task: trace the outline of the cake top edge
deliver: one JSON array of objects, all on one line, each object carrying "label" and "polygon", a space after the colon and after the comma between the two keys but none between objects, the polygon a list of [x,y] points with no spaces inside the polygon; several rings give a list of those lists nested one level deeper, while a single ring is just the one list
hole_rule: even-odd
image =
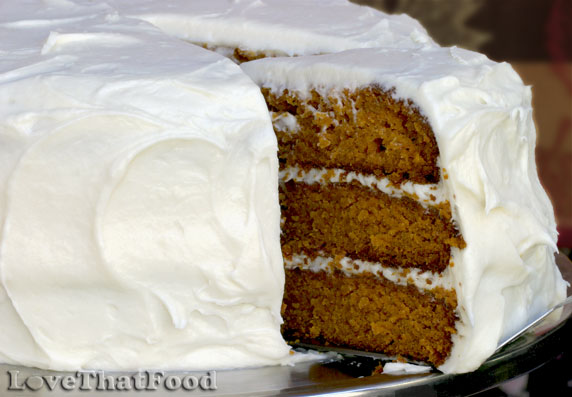
[{"label": "cake top edge", "polygon": [[280,91],[285,89],[303,92],[313,89],[354,89],[371,85],[378,85],[389,91],[395,89],[398,97],[412,99],[413,95],[412,90],[426,89],[430,86],[439,85],[448,90],[459,87],[473,89],[481,95],[480,102],[498,105],[503,102],[508,106],[520,105],[530,97],[530,88],[525,86],[521,78],[508,63],[498,63],[488,59],[485,55],[457,47],[441,47],[427,46],[423,48],[410,49],[406,48],[380,48],[354,49],[331,54],[295,57],[265,58],[244,63],[240,66],[258,85]]},{"label": "cake top edge", "polygon": [[[122,16],[106,4],[79,0],[71,2],[53,0],[45,3],[45,14],[37,1],[18,2],[10,1],[0,4],[0,36],[7,39],[0,41],[0,119],[25,136],[45,133],[62,121],[62,114],[72,117],[94,112],[130,115],[160,125],[165,134],[177,134],[183,130],[190,135],[208,139],[220,146],[227,145],[231,135],[224,131],[237,131],[236,134],[256,136],[256,148],[262,151],[275,150],[275,138],[272,133],[266,106],[257,86],[228,58],[168,35],[147,22]],[[51,120],[49,124],[21,122],[22,115],[29,114],[38,119]],[[59,116],[49,119],[46,115],[51,113]],[[239,125],[250,126],[240,131]]]},{"label": "cake top edge", "polygon": [[279,51],[289,55],[298,55],[337,52],[353,48],[386,47],[408,47],[412,48],[435,44],[420,23],[407,15],[390,15],[371,8],[354,4],[344,0],[338,0],[325,2],[320,0],[301,1],[257,0],[252,1],[204,0],[184,2],[173,0],[158,2],[150,0],[108,0],[109,4],[116,8],[124,15],[148,21],[171,35],[197,43],[208,43],[215,46],[238,47],[245,47],[253,51]]}]

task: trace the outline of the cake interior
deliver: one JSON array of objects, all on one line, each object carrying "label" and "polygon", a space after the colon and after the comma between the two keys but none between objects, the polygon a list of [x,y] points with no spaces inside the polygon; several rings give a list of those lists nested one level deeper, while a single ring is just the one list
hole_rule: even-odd
[{"label": "cake interior", "polygon": [[413,285],[399,285],[371,273],[349,276],[340,271],[327,272],[323,271],[315,272],[298,268],[286,269],[286,283],[283,314],[284,318],[283,335],[288,340],[296,340],[319,345],[348,347],[360,350],[382,352],[389,355],[402,356],[439,365],[445,361],[452,347],[451,335],[455,333],[455,323],[457,319],[455,314],[456,298],[454,291],[442,289],[438,287],[430,291],[421,292]]},{"label": "cake interior", "polygon": [[[356,89],[315,87],[305,92],[261,86],[261,90],[267,103],[278,141],[280,172],[281,241],[286,271],[282,334],[289,341],[352,348],[401,356],[438,366],[445,362],[452,348],[452,335],[456,333],[457,309],[456,293],[449,279],[447,269],[453,265],[451,250],[465,248],[465,243],[453,219],[451,206],[444,196],[441,179],[448,177],[438,166],[439,150],[431,126],[413,102],[396,98],[395,90],[372,84]],[[240,63],[285,54],[219,46],[203,45]]]},{"label": "cake interior", "polygon": [[[286,268],[283,335],[290,340],[339,346],[403,356],[438,366],[445,361],[451,350],[456,320],[456,294],[451,285],[432,281],[447,278],[446,271],[451,264],[451,249],[463,249],[465,244],[452,218],[450,203],[442,197],[441,173],[437,163],[439,152],[433,133],[426,119],[411,102],[395,99],[394,91],[372,85],[354,90],[316,89],[303,93],[286,90],[277,93],[268,87],[261,87],[273,119],[279,146],[280,176],[280,201],[282,214],[281,241]],[[424,192],[424,198],[401,187],[406,184]],[[431,276],[420,283],[416,278],[420,273]],[[402,276],[392,280],[387,277],[388,271]]]}]

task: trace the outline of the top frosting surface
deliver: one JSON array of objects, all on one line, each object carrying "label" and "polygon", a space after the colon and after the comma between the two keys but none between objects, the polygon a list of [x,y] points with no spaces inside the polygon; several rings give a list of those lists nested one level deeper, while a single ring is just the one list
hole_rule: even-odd
[{"label": "top frosting surface", "polygon": [[291,1],[271,0],[198,0],[188,1],[168,0],[164,1],[142,0],[112,0],[112,4],[125,15],[143,19],[157,26],[167,33],[186,40],[215,46],[238,47],[256,51],[275,51],[288,55],[298,55],[336,52],[354,48],[387,47],[419,47],[433,42],[419,22],[406,15],[389,15],[373,9],[353,4],[345,0],[324,1],[320,0],[295,0]]},{"label": "top frosting surface", "polygon": [[284,277],[279,242],[276,141],[265,104],[258,88],[233,62],[216,54],[168,36],[146,22],[124,18],[103,2],[54,0],[43,2],[1,2],[0,16],[0,112],[0,361],[55,369],[226,368],[291,362],[290,350],[278,332]]},{"label": "top frosting surface", "polygon": [[452,354],[441,369],[447,372],[467,372],[475,369],[494,352],[499,341],[565,298],[566,286],[554,262],[557,234],[552,206],[538,179],[534,153],[536,133],[532,116],[530,87],[525,86],[510,65],[491,61],[483,55],[454,47],[427,46],[420,49],[357,49],[336,54],[293,58],[268,58],[242,64],[242,68],[260,85],[279,92],[285,88],[303,95],[313,89],[324,92],[346,88],[352,89],[374,84],[393,91],[398,99],[411,100],[427,118],[434,132],[440,151],[439,163],[445,196],[452,205],[453,216],[468,246],[464,250],[453,249],[450,274],[457,293],[459,320]]}]

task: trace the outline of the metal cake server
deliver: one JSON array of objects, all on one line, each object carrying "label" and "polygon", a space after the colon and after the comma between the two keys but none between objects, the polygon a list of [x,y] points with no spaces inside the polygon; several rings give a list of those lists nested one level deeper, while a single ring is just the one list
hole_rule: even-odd
[{"label": "metal cake server", "polygon": [[572,295],[569,296],[563,301],[554,306],[541,315],[541,316],[522,327],[519,331],[501,340],[495,351],[495,353],[501,350],[505,346],[516,339],[535,326],[539,324],[548,316],[553,312],[558,309],[568,304],[572,303]]}]

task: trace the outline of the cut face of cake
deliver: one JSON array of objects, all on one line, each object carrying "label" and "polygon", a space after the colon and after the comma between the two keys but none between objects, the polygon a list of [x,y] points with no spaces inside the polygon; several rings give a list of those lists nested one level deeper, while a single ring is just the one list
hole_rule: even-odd
[{"label": "cut face of cake", "polygon": [[51,2],[4,0],[0,8],[0,68],[0,362],[54,369],[216,369],[293,363],[304,356],[292,353],[280,332],[288,339],[381,352],[427,362],[446,372],[466,372],[477,368],[494,350],[499,340],[564,298],[566,286],[554,262],[557,238],[552,207],[538,180],[534,157],[535,136],[530,91],[510,66],[460,48],[439,48],[417,21],[405,16],[392,16],[344,1],[293,1],[75,0]]},{"label": "cut face of cake", "polygon": [[482,55],[460,49],[429,47],[418,49],[360,49],[328,55],[290,58],[268,58],[242,64],[242,68],[263,89],[279,141],[282,247],[286,270],[284,334],[292,339],[386,352],[432,363],[444,371],[463,372],[474,369],[495,350],[498,341],[564,297],[565,286],[553,262],[556,235],[552,207],[537,178],[534,156],[535,131],[531,116],[530,91],[508,64],[496,64]]}]

